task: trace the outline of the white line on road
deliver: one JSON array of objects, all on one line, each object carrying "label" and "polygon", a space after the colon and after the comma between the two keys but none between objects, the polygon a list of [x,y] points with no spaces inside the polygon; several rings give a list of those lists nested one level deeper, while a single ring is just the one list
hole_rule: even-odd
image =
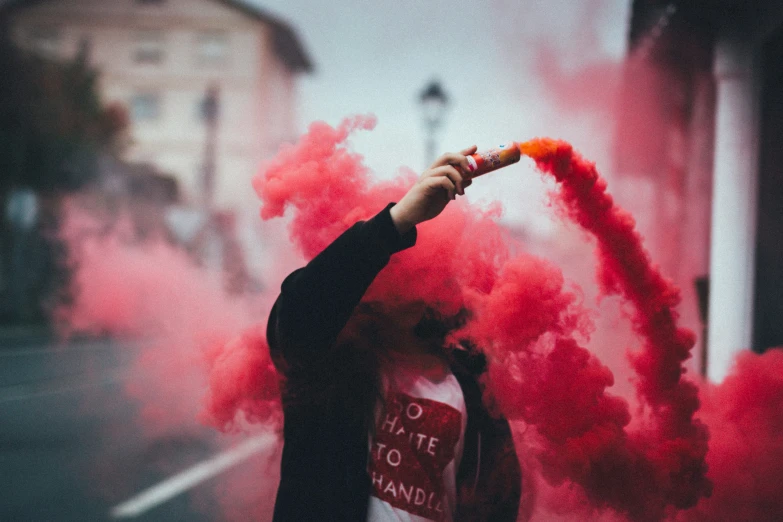
[{"label": "white line on road", "polygon": [[272,432],[250,438],[233,448],[217,455],[169,478],[162,482],[145,490],[128,500],[112,508],[110,513],[113,518],[133,518],[151,509],[192,488],[202,482],[221,473],[231,467],[259,452],[272,448],[276,440],[276,436]]}]

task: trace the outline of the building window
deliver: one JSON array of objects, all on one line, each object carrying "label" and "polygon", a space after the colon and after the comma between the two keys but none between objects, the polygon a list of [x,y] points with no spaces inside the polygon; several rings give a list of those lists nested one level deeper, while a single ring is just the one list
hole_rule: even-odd
[{"label": "building window", "polygon": [[197,59],[198,63],[202,65],[220,65],[226,62],[228,55],[228,37],[226,33],[222,31],[210,31],[199,34],[197,42],[197,50],[198,54]]},{"label": "building window", "polygon": [[163,33],[158,30],[147,30],[137,33],[135,49],[135,62],[145,64],[158,64],[162,62],[164,58],[164,40]]},{"label": "building window", "polygon": [[60,29],[52,27],[37,27],[30,31],[28,37],[30,47],[37,52],[48,57],[54,57],[58,56],[61,50],[62,40],[62,33]]},{"label": "building window", "polygon": [[133,120],[138,122],[145,121],[154,121],[160,119],[161,105],[160,96],[156,93],[140,93],[133,96],[130,105]]}]

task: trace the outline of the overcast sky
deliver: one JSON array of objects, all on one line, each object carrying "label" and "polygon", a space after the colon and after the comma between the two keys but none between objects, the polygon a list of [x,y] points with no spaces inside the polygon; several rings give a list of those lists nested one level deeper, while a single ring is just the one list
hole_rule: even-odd
[{"label": "overcast sky", "polygon": [[[542,79],[534,61],[546,50],[553,53],[558,69],[575,75],[598,64],[619,63],[625,55],[630,0],[244,0],[286,20],[294,27],[316,67],[314,73],[302,76],[298,83],[300,98],[298,125],[303,132],[314,119],[336,124],[344,117],[359,113],[374,113],[379,119],[374,132],[357,135],[352,144],[379,177],[391,177],[401,165],[421,171],[424,166],[424,131],[418,95],[430,80],[439,79],[452,100],[439,141],[439,150],[456,150],[475,143],[481,148],[543,135],[566,139],[600,165],[608,163],[610,125],[588,107],[583,110],[565,112]],[[517,175],[492,175],[471,187],[470,199],[500,200],[507,208],[510,219],[526,222],[542,213],[519,202],[520,195],[527,196],[526,202],[540,201],[541,184]],[[581,89],[578,82],[570,87],[574,97],[590,96],[588,85]],[[513,167],[519,175],[525,167]]]},{"label": "overcast sky", "polygon": [[[301,131],[313,120],[324,120],[333,124],[354,113],[374,113],[379,121],[375,131],[357,137],[352,143],[379,176],[391,176],[401,164],[420,171],[424,165],[424,132],[418,94],[431,79],[439,78],[452,100],[440,141],[442,150],[454,150],[475,143],[481,148],[542,135],[568,139],[594,159],[601,160],[607,146],[601,123],[587,111],[567,115],[556,107],[532,65],[542,46],[555,52],[559,65],[575,72],[599,62],[620,61],[625,53],[630,0],[449,0],[331,0],[249,0],[292,23],[316,66],[315,72],[302,78],[299,84],[301,104],[298,118]],[[511,176],[495,177],[474,188],[474,198],[502,199],[509,207],[508,193],[519,194],[522,188],[534,189]],[[523,209],[508,208],[509,214],[522,219]]]}]

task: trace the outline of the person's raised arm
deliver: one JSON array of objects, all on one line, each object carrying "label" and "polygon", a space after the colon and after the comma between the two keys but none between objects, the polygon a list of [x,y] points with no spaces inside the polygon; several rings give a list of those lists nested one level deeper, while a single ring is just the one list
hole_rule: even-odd
[{"label": "person's raised arm", "polygon": [[276,358],[282,357],[288,363],[308,360],[312,354],[321,353],[332,346],[367,289],[377,275],[386,266],[392,254],[414,245],[416,238],[415,225],[438,216],[450,201],[463,194],[470,181],[463,181],[462,171],[467,167],[466,157],[477,149],[472,147],[457,153],[444,154],[423,174],[396,205],[391,204],[371,219],[357,223],[341,235],[305,266],[289,275],[283,283],[280,294],[271,312],[267,329],[267,339]]}]

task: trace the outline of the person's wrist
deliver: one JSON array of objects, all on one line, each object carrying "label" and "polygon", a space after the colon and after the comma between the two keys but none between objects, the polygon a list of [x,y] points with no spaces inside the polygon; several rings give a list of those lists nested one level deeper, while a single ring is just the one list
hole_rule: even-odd
[{"label": "person's wrist", "polygon": [[393,223],[398,232],[402,235],[411,230],[415,225],[406,215],[404,208],[397,204],[390,209],[390,215]]}]

